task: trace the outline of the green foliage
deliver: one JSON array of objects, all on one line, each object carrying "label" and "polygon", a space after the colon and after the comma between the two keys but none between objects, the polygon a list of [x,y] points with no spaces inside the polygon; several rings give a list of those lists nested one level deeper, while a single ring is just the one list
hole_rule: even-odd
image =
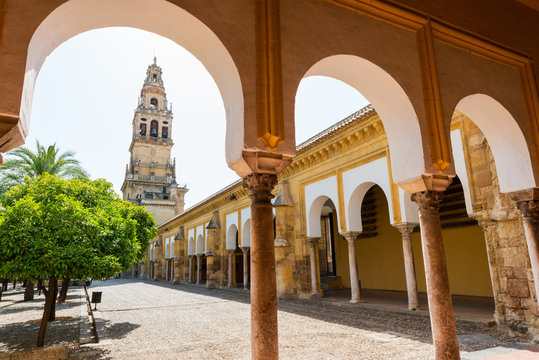
[{"label": "green foliage", "polygon": [[0,200],[0,277],[7,275],[25,278],[43,278],[53,276],[57,278],[105,278],[127,269],[135,262],[142,259],[149,242],[156,235],[157,229],[151,213],[145,209],[120,199],[113,189],[111,184],[102,179],[91,181],[87,179],[65,179],[45,174],[35,178],[25,178],[25,184],[11,188]]},{"label": "green foliage", "polygon": [[7,158],[5,162],[0,168],[0,193],[4,193],[10,188],[14,186],[24,184],[25,177],[35,178],[45,173],[56,175],[70,179],[78,179],[87,178],[88,174],[80,165],[78,160],[74,159],[74,152],[69,151],[61,153],[56,144],[45,147],[36,140],[36,153],[26,147],[22,146],[6,154]]}]

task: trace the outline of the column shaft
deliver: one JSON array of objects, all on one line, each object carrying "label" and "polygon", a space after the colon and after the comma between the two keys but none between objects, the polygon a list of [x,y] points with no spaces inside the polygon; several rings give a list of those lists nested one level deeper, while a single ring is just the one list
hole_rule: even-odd
[{"label": "column shaft", "polygon": [[197,285],[200,284],[201,278],[201,255],[196,255],[197,259],[197,266],[196,283]]},{"label": "column shaft", "polygon": [[227,287],[229,288],[233,287],[233,260],[234,250],[227,250],[228,256],[228,280]]},{"label": "column shaft", "polygon": [[360,294],[359,279],[358,275],[357,266],[356,246],[355,242],[360,232],[349,232],[342,234],[345,238],[348,243],[348,249],[349,267],[351,287],[351,298],[350,303],[358,303],[360,300]]},{"label": "column shaft", "polygon": [[319,297],[323,296],[320,288],[319,279],[319,265],[317,259],[318,245],[319,237],[309,237],[305,240],[307,240],[309,248],[310,265],[311,279],[311,296],[315,297]]},{"label": "column shaft", "polygon": [[278,336],[276,276],[272,205],[270,201],[272,197],[271,191],[277,182],[277,176],[268,174],[253,174],[244,178],[244,187],[249,188],[251,201],[251,330],[252,360],[267,359],[278,359]]},{"label": "column shaft", "polygon": [[249,247],[242,247],[243,255],[243,287],[244,289],[248,289],[249,275],[249,264],[248,257]]},{"label": "column shaft", "polygon": [[193,260],[193,255],[190,255],[189,257],[189,261],[188,278],[188,283],[191,283],[192,281],[193,275],[192,277]]},{"label": "column shaft", "polygon": [[395,226],[401,232],[402,238],[403,253],[405,270],[406,283],[407,287],[408,301],[408,306],[409,310],[419,309],[419,304],[418,297],[416,276],[414,264],[413,248],[412,245],[411,234],[414,228],[414,225],[403,223],[405,224],[399,224]]},{"label": "column shaft", "polygon": [[517,205],[523,216],[523,222],[530,259],[533,274],[537,300],[539,304],[539,200],[529,200],[525,201],[518,201]]},{"label": "column shaft", "polygon": [[443,193],[439,191],[426,191],[412,194],[412,200],[417,203],[418,207],[425,270],[429,309],[436,360],[460,360],[460,355],[456,333],[456,329],[451,298],[445,253],[442,235],[442,231],[438,212]]}]

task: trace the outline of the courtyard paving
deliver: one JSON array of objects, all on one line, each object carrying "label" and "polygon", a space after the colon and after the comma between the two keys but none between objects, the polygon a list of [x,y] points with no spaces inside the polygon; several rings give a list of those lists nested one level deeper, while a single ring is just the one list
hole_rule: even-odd
[{"label": "courtyard paving", "polygon": [[[129,359],[250,359],[250,309],[248,292],[238,289],[218,289],[208,290],[201,286],[191,285],[174,285],[162,282],[127,280],[114,280],[94,283],[89,291],[103,291],[103,301],[94,313],[96,317],[101,340],[102,357]],[[433,359],[429,319],[421,316],[362,308],[351,304],[333,303],[305,300],[301,301],[281,300],[279,304],[279,346],[281,359],[415,359]],[[456,321],[464,359],[485,359],[497,354],[509,353],[516,354],[514,347],[530,347],[530,344],[518,344],[518,340],[495,328],[488,328],[483,324],[464,321]],[[479,351],[490,351],[482,356]]]},{"label": "courtyard paving", "polygon": [[[66,319],[50,324],[46,341],[48,346],[68,346],[70,359],[250,359],[250,316],[249,293],[240,289],[206,289],[202,286],[190,285],[175,285],[165,282],[114,279],[103,282],[94,282],[88,291],[102,291],[102,301],[94,312],[101,343],[83,345],[83,324],[87,320],[83,288],[73,288],[69,294],[69,303],[59,306],[57,315]],[[280,300],[279,305],[279,350],[281,359],[379,359],[417,360],[433,359],[429,318],[415,313],[407,313],[376,309],[346,303],[314,300]],[[506,332],[494,327],[489,328],[484,323],[456,320],[463,360],[476,360],[539,359],[539,349],[521,339],[509,337]],[[33,350],[39,323],[32,321],[40,318],[43,304],[42,296],[31,302],[22,302],[22,288],[6,292],[0,307],[0,359],[14,351]]]}]

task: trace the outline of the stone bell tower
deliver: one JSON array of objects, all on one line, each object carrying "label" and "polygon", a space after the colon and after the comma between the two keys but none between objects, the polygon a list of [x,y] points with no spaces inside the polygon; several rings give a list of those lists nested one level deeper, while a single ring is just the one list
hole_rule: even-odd
[{"label": "stone bell tower", "polygon": [[175,159],[171,159],[171,151],[173,144],[171,137],[173,119],[172,106],[168,104],[162,78],[162,69],[156,63],[156,57],[153,63],[148,68],[132,123],[132,140],[129,148],[130,154],[130,161],[126,168],[125,179],[121,188],[124,199],[147,208],[152,213],[158,225],[184,210],[184,195],[189,189],[177,186],[175,168]]}]

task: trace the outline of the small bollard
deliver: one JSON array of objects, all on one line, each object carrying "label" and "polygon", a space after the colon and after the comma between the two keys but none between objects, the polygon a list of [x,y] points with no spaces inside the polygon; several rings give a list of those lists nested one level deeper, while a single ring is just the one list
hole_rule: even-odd
[{"label": "small bollard", "polygon": [[94,303],[94,310],[96,310],[97,304],[101,302],[102,292],[99,292],[95,291],[97,292],[92,292],[91,304],[92,303]]}]

